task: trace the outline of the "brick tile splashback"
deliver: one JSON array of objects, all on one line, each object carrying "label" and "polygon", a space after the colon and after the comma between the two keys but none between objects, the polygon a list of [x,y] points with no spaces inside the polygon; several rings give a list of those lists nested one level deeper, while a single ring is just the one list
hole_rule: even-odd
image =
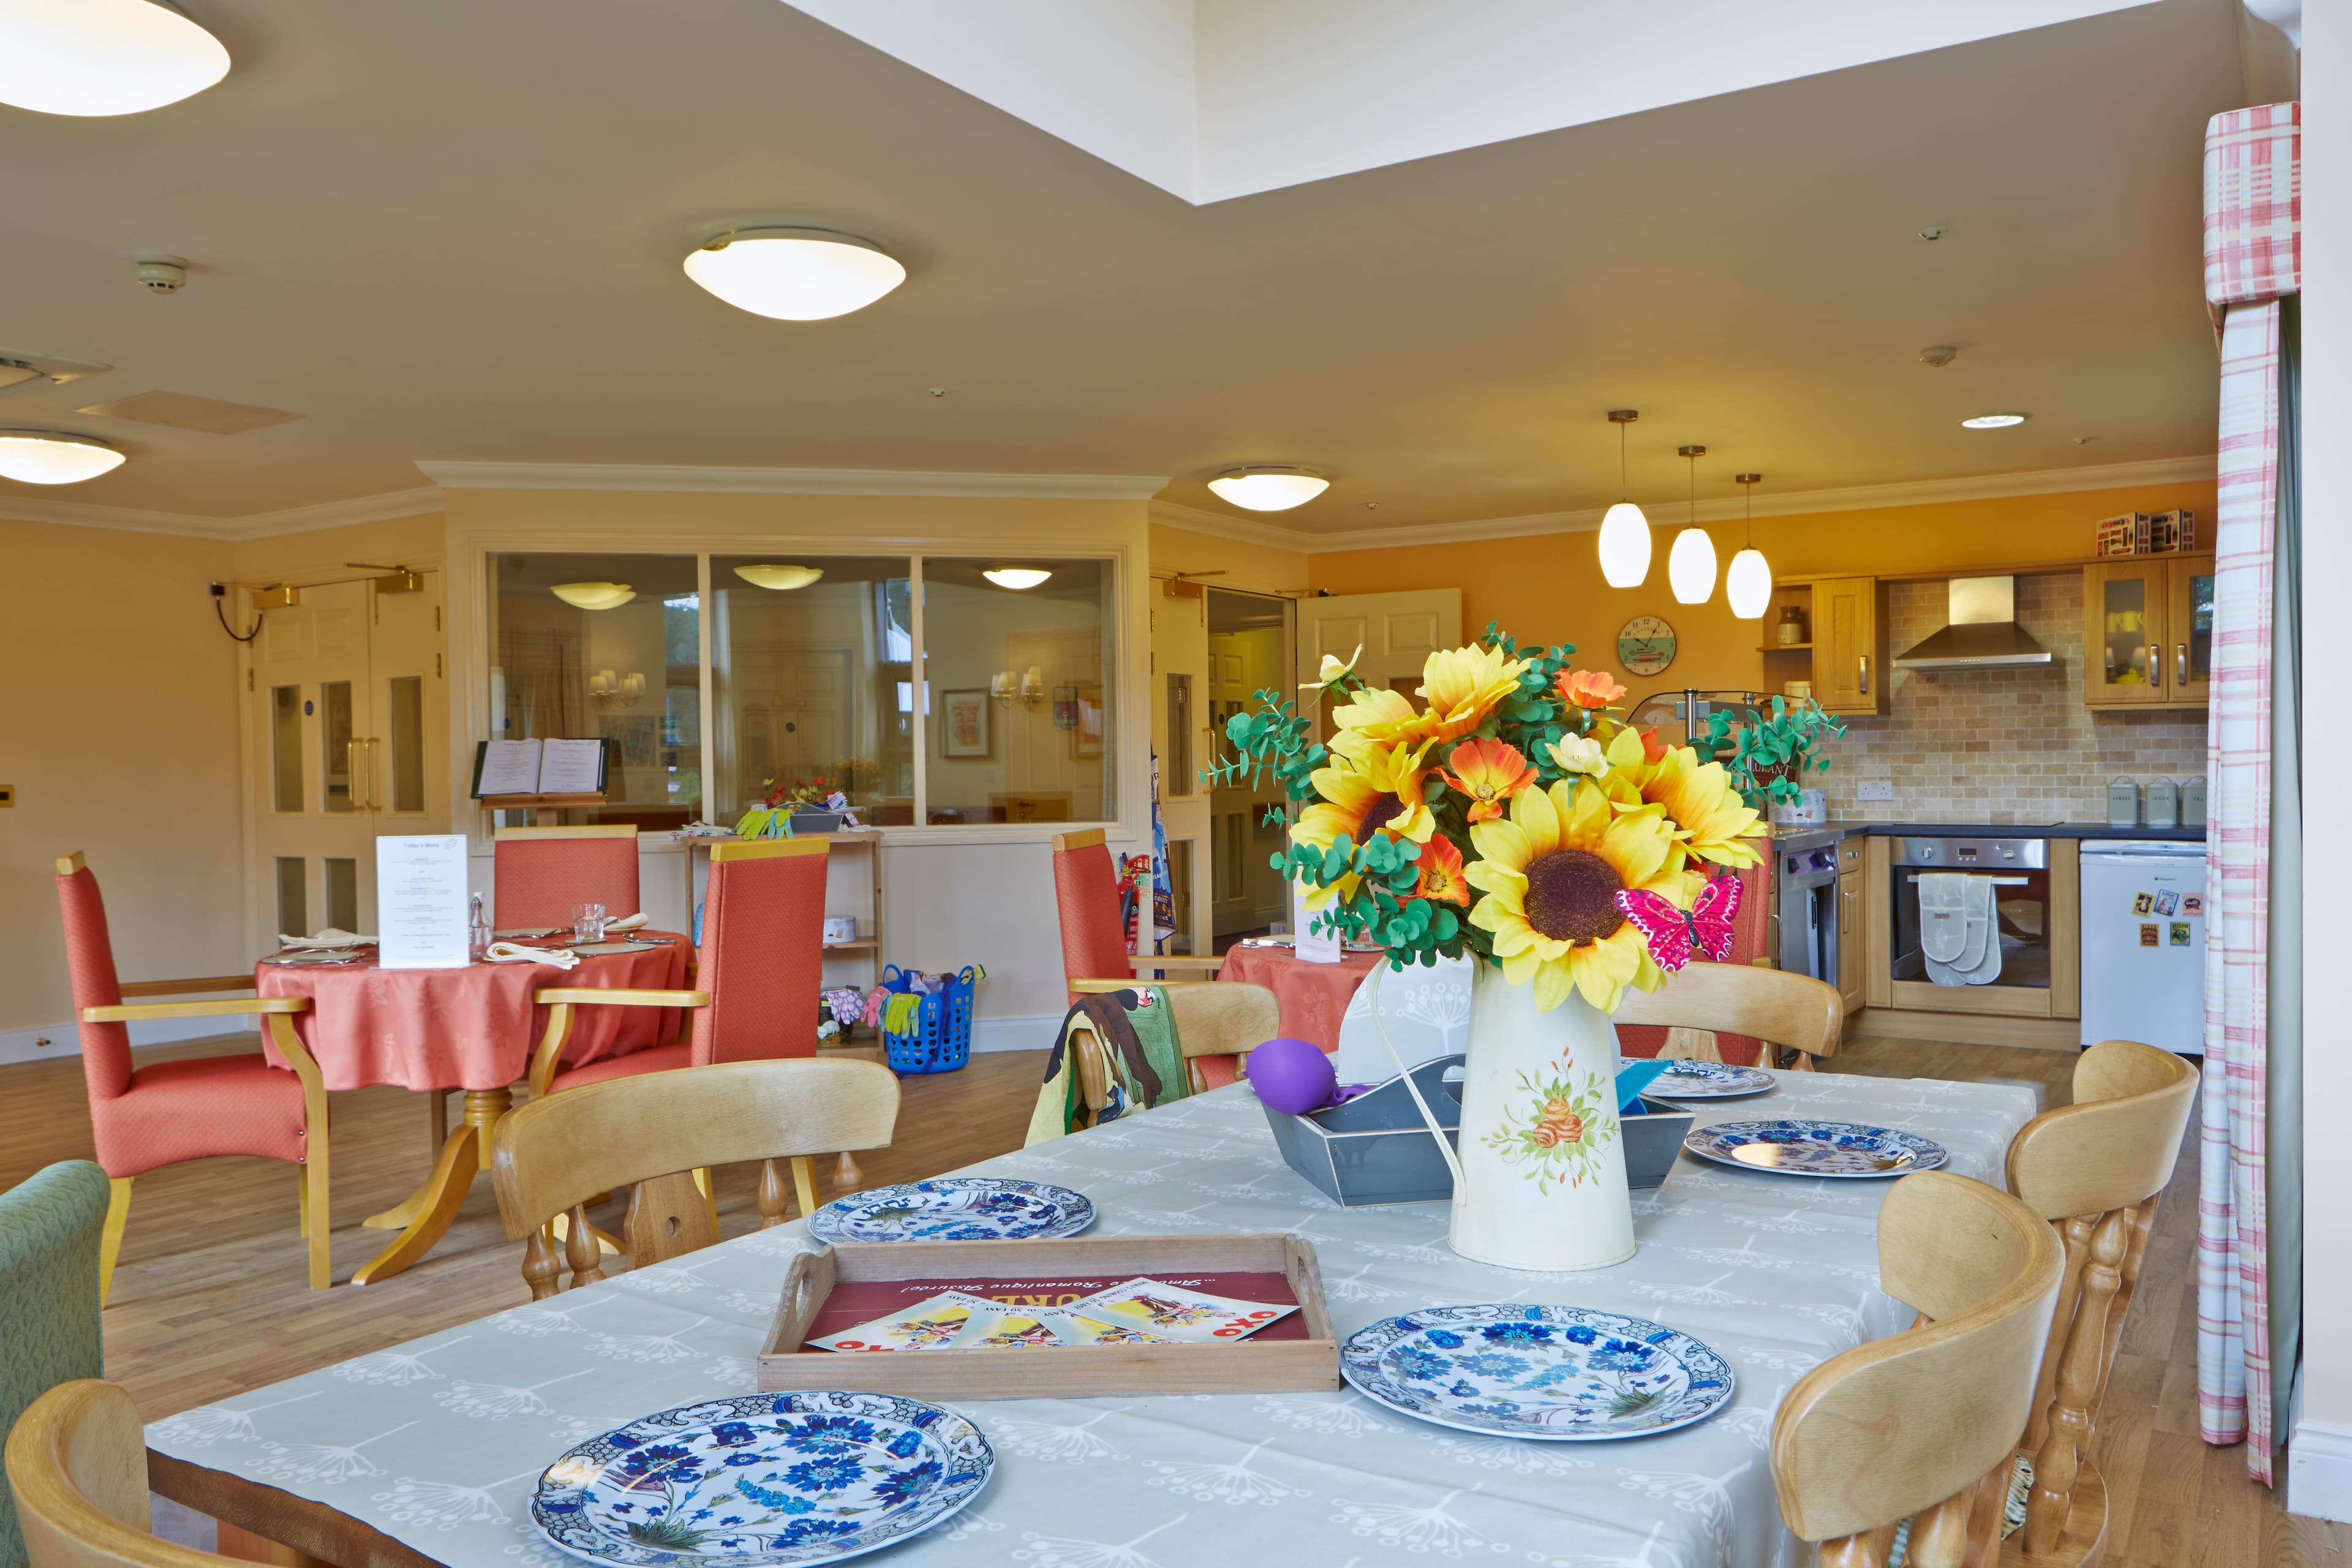
[{"label": "brick tile splashback", "polygon": [[[2083,580],[2077,574],[2020,576],[2017,580],[2018,622],[2055,656],[2051,665],[1964,670],[1894,670],[1888,715],[1848,719],[1848,735],[1829,744],[1832,770],[1809,781],[1826,791],[1832,819],[2014,823],[2105,819],[2106,783],[2118,774],[2137,779],[2203,777],[2208,727],[2201,712],[2091,712],[2083,701]],[[1947,623],[1946,584],[1930,582],[1889,584],[1890,648],[1897,656]],[[1854,794],[1864,779],[1892,780],[1895,801],[1861,803]]]}]

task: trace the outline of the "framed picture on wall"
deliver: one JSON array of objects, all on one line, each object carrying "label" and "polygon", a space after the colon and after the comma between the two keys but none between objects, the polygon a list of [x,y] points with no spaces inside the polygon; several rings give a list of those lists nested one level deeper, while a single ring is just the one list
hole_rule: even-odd
[{"label": "framed picture on wall", "polygon": [[986,758],[992,753],[989,723],[989,692],[983,689],[946,691],[942,693],[943,710],[942,755],[948,758]]},{"label": "framed picture on wall", "polygon": [[1103,754],[1104,712],[1102,689],[1098,683],[1085,683],[1076,688],[1077,725],[1072,733],[1074,756],[1080,759],[1098,758]]},{"label": "framed picture on wall", "polygon": [[1070,731],[1078,728],[1077,686],[1073,685],[1057,685],[1052,688],[1052,708],[1054,727],[1058,730]]}]

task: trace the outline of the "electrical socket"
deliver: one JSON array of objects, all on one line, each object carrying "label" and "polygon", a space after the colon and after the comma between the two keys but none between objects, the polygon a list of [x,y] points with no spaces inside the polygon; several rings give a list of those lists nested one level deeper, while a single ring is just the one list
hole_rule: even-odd
[{"label": "electrical socket", "polygon": [[1858,782],[1857,799],[1863,802],[1891,803],[1895,798],[1892,782],[1887,780],[1864,780]]}]

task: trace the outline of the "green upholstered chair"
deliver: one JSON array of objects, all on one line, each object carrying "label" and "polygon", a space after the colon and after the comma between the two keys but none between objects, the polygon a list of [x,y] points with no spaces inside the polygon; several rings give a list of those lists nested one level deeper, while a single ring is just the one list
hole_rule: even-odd
[{"label": "green upholstered chair", "polygon": [[[82,1160],[52,1164],[0,1194],[0,1320],[7,1326],[0,1337],[0,1432],[5,1432],[35,1400],[58,1384],[103,1376],[99,1269],[100,1241],[110,1196],[109,1180],[100,1166]],[[27,1559],[9,1489],[0,1485],[0,1568],[25,1568]]]}]

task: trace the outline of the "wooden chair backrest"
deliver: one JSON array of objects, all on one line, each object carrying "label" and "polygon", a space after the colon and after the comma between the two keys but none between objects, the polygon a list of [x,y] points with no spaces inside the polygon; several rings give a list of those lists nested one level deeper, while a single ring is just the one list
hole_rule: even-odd
[{"label": "wooden chair backrest", "polygon": [[2063,1277],[2021,1447],[2034,1455],[2035,1477],[2027,1509],[2026,1550],[2054,1563],[2080,1560],[2098,1538],[2095,1530],[2068,1530],[2083,1459],[2096,1420],[2164,1188],[2171,1178],[2197,1091],[2198,1075],[2181,1057],[2146,1045],[2118,1040],[2094,1045],[2077,1059],[2073,1084],[2074,1102],[2036,1117],[2013,1138],[2006,1161],[2010,1191],[2055,1226],[2063,1249]]},{"label": "wooden chair backrest", "polygon": [[15,1495],[30,1568],[220,1568],[233,1560],[158,1539],[152,1532],[144,1434],[137,1407],[128,1392],[95,1378],[58,1384],[32,1403],[7,1437],[5,1457],[7,1482]]},{"label": "wooden chair backrest", "polygon": [[765,1162],[760,1200],[764,1226],[781,1221],[784,1192],[779,1163],[795,1156],[884,1147],[891,1141],[899,1100],[898,1079],[887,1068],[865,1061],[797,1058],[690,1067],[590,1083],[530,1101],[499,1120],[492,1134],[493,1182],[509,1239],[531,1238],[522,1270],[536,1300],[554,1293],[558,1267],[549,1226],[557,1215],[571,1215],[566,1241],[574,1286],[603,1278],[584,1203],[601,1192],[635,1185],[623,1230],[633,1268],[660,1261],[718,1241],[715,1215],[690,1173],[698,1167],[752,1161]]},{"label": "wooden chair backrest", "polygon": [[[1266,987],[1241,982],[1181,982],[1162,984],[1181,1054],[1185,1058],[1190,1093],[1202,1092],[1205,1087],[1196,1058],[1218,1056],[1243,1057],[1279,1033],[1279,1005],[1275,994]],[[1101,1044],[1091,1028],[1080,1027],[1072,1035],[1081,1098],[1090,1118],[1108,1103],[1109,1079]]]},{"label": "wooden chair backrest", "polygon": [[1843,1001],[1836,987],[1802,974],[1753,966],[1695,961],[1675,974],[1654,994],[1628,987],[1614,1019],[1616,1023],[1706,1030],[1748,1036],[1800,1053],[1798,1067],[1810,1069],[1811,1058],[1833,1055],[1843,1028]]},{"label": "wooden chair backrest", "polygon": [[1881,1568],[1895,1525],[1915,1515],[1909,1561],[1922,1568],[1958,1568],[1969,1548],[1996,1539],[2016,1435],[2025,1419],[2063,1264],[2049,1226],[2015,1198],[1966,1177],[1929,1171],[1895,1183],[1877,1220],[1882,1289],[1920,1311],[1918,1326],[1841,1353],[1806,1374],[1783,1399],[1775,1419],[1769,1453],[1782,1518],[1798,1537],[1822,1543],[1818,1562],[1847,1568]]}]

